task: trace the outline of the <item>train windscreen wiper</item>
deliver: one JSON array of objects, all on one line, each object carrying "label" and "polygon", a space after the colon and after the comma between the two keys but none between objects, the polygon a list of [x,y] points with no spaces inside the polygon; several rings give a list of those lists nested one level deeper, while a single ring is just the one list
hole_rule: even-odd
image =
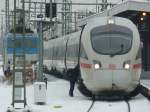
[{"label": "train windscreen wiper", "polygon": [[111,56],[109,57],[114,57],[114,56],[123,52],[124,46],[122,43],[120,46],[121,49],[117,52],[109,55]]}]

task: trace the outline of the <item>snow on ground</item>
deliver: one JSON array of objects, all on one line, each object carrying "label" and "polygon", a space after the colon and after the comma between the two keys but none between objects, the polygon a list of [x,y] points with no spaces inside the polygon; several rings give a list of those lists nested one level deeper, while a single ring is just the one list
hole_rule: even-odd
[{"label": "snow on ground", "polygon": [[[92,102],[91,100],[81,95],[77,89],[76,87],[74,96],[73,98],[68,96],[69,84],[69,82],[62,80],[55,80],[53,81],[48,82],[47,99],[47,103],[44,105],[38,105],[34,104],[34,89],[33,85],[28,85],[27,88],[27,102],[29,106],[33,111],[34,112],[86,112],[90,106]],[[128,110],[127,103],[126,105],[125,101],[110,102],[104,101],[96,101],[91,111],[89,112],[127,112]],[[8,106],[10,106],[12,99],[11,95],[12,91],[12,86],[4,85],[0,85],[0,112],[6,112]],[[145,98],[141,95],[140,95],[130,100],[131,110],[131,112],[150,112],[150,102]]]}]

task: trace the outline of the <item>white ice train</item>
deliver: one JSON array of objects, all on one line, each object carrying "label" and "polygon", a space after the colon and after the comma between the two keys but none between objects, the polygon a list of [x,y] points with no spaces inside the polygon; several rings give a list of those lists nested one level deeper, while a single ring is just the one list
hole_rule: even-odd
[{"label": "white ice train", "polygon": [[48,56],[48,60],[44,61],[49,70],[56,70],[60,72],[63,72],[71,68],[75,68],[75,67],[79,62],[80,75],[80,79],[83,79],[79,84],[80,91],[86,96],[97,95],[102,95],[106,93],[117,93],[125,95],[129,95],[132,96],[137,94],[137,88],[140,82],[141,66],[141,49],[140,38],[138,30],[136,26],[129,20],[124,18],[116,17],[100,17],[89,20],[85,26],[84,25],[80,31],[67,35],[61,38],[54,39],[47,42],[48,46],[46,52]]}]

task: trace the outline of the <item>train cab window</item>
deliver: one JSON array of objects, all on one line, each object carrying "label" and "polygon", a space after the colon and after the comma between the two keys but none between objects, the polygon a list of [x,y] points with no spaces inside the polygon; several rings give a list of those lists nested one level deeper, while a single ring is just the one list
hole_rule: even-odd
[{"label": "train cab window", "polygon": [[133,34],[131,30],[125,27],[116,25],[107,25],[105,26],[97,27],[92,30],[91,33],[91,41],[93,49],[98,53],[106,55],[118,55],[127,53],[131,49],[132,45]]},{"label": "train cab window", "polygon": [[43,55],[44,59],[49,59],[48,55],[49,57],[48,53],[50,53],[48,51],[50,50],[46,49],[44,51],[44,57]]}]

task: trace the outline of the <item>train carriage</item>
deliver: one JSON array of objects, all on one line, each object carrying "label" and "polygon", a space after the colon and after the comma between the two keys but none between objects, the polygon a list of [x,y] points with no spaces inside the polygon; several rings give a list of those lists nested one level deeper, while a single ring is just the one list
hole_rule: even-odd
[{"label": "train carriage", "polygon": [[[141,47],[139,33],[136,26],[129,20],[124,18],[116,17],[99,17],[92,19],[85,24],[80,31],[67,35],[61,38],[55,39],[48,41],[49,47],[46,47],[52,50],[50,54],[51,55],[49,59],[51,63],[46,66],[50,69],[54,68],[59,71],[61,61],[63,63],[61,68],[67,71],[71,68],[75,68],[79,63],[80,74],[80,78],[82,81],[79,86],[82,86],[85,91],[81,90],[82,93],[87,96],[91,94],[92,95],[100,95],[104,93],[110,93],[117,92],[124,95],[137,95],[137,88],[140,82],[141,66]],[[60,72],[62,73],[62,69]]]},{"label": "train carriage", "polygon": [[13,58],[14,46],[15,48],[15,54],[17,58],[16,59],[16,65],[17,67],[21,67],[22,63],[23,65],[22,56],[24,52],[23,50],[25,49],[25,55],[26,59],[25,63],[27,80],[33,80],[35,79],[35,75],[36,75],[34,71],[33,72],[33,67],[32,65],[36,63],[38,61],[39,47],[38,48],[39,39],[37,35],[33,33],[26,33],[24,37],[22,34],[18,33],[16,35],[15,43],[14,45],[14,40],[13,36],[14,37],[13,33],[11,33],[7,34],[4,38],[4,60],[5,58],[4,63],[4,67],[7,68],[9,62],[10,64],[10,73],[12,73],[13,68],[12,63],[13,65]]}]

